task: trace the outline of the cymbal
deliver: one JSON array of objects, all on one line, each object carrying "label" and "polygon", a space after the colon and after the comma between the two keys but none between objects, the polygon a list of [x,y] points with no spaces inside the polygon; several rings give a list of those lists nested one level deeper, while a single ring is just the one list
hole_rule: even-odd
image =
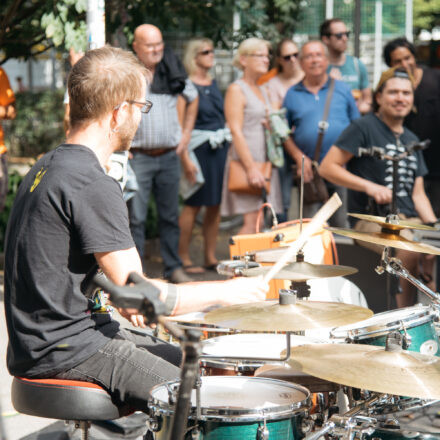
[{"label": "cymbal", "polygon": [[[350,275],[358,272],[358,270],[349,266],[335,265],[330,265],[314,264],[303,261],[301,262],[297,262],[289,263],[278,272],[272,279],[277,279],[295,281],[306,281],[312,279],[333,277]],[[246,269],[242,269],[243,276],[248,277],[263,275],[264,276],[271,269],[270,265]]]},{"label": "cymbal", "polygon": [[368,318],[374,314],[371,310],[358,306],[341,303],[297,300],[296,304],[286,304],[280,305],[278,300],[228,306],[220,308],[207,313],[204,318],[206,323],[213,324],[217,326],[248,331],[299,331],[307,329],[335,327],[344,324],[353,323]]},{"label": "cymbal", "polygon": [[397,351],[386,351],[384,347],[356,344],[314,344],[299,346],[291,348],[291,357],[287,362],[292,368],[326,380],[348,386],[382,393],[427,399],[440,399],[440,358],[433,356],[405,350]]},{"label": "cymbal", "polygon": [[386,222],[386,217],[362,214],[352,213],[347,214],[351,216],[359,219],[368,221],[376,223],[383,227],[391,230],[412,229],[422,230],[437,231],[438,229],[434,227],[416,223],[407,221],[403,219],[397,219],[392,223]]},{"label": "cymbal", "polygon": [[345,236],[354,239],[368,242],[383,246],[392,247],[405,250],[430,254],[440,255],[440,248],[427,244],[409,240],[397,234],[386,233],[382,232],[361,232],[349,229],[337,228],[332,227],[327,229],[337,234]]}]

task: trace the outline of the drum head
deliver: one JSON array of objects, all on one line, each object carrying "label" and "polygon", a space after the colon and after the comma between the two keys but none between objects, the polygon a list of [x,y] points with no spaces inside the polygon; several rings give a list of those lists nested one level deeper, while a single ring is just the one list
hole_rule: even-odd
[{"label": "drum head", "polygon": [[428,306],[415,305],[416,306],[379,313],[365,320],[348,325],[335,328],[330,333],[331,338],[351,338],[357,340],[379,335],[384,332],[388,332],[402,329],[402,322],[405,328],[411,328],[415,326],[423,324],[434,319],[432,309]]},{"label": "drum head", "polygon": [[[286,349],[287,339],[285,334],[248,333],[244,334],[237,334],[222,336],[205,340],[202,344],[202,355],[212,355],[229,357],[240,357],[245,358],[250,357],[279,358],[282,351]],[[330,343],[327,340],[296,335],[291,335],[291,346],[319,343]]]},{"label": "drum head", "polygon": [[[232,376],[203,376],[201,380],[201,420],[212,420],[219,419],[232,422],[271,420],[290,417],[296,412],[304,411],[310,407],[310,394],[307,389],[298,385],[272,379],[252,377]],[[179,382],[170,382],[154,387],[151,392],[150,405],[155,414],[159,413],[171,415],[172,411],[169,401],[169,390],[177,391]],[[194,389],[191,397],[192,405],[190,417],[194,419],[196,412],[196,393]]]}]

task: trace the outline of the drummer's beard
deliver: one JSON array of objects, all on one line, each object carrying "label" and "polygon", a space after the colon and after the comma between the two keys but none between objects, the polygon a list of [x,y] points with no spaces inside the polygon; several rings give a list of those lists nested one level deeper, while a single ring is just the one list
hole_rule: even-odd
[{"label": "drummer's beard", "polygon": [[118,143],[116,151],[127,151],[130,149],[132,141],[138,128],[138,124],[132,116],[121,126],[117,135],[117,143]]}]

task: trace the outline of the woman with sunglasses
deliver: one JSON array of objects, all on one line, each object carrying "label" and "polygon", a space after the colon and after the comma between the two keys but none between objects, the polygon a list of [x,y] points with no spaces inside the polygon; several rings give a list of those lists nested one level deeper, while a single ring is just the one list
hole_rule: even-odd
[{"label": "woman with sunglasses", "polygon": [[[249,38],[241,43],[234,57],[233,65],[243,71],[243,76],[228,87],[225,98],[225,116],[232,135],[232,144],[228,156],[225,172],[221,208],[221,214],[227,216],[243,214],[243,225],[238,234],[255,233],[259,209],[263,201],[262,195],[253,195],[245,193],[232,192],[228,191],[229,160],[239,160],[243,166],[250,186],[262,189],[266,184],[265,178],[256,164],[267,161],[266,146],[264,127],[266,120],[266,102],[258,82],[259,78],[268,71],[269,63],[269,42],[256,38]],[[282,212],[282,202],[278,171],[274,166],[272,170],[270,192],[267,197],[267,201],[271,204],[277,214]]]},{"label": "woman with sunglasses", "polygon": [[[275,53],[275,67],[278,73],[263,86],[271,103],[273,108],[280,109],[288,89],[302,80],[304,76],[303,72],[298,61],[299,50],[295,43],[290,38],[285,38],[278,43]],[[279,170],[280,181],[282,193],[283,207],[283,213],[278,216],[279,221],[283,222],[288,220],[288,213],[290,205],[292,186],[293,182],[292,167],[293,163],[290,155],[284,153],[284,165]]]},{"label": "woman with sunglasses", "polygon": [[278,43],[275,53],[275,66],[277,70],[277,74],[266,83],[265,87],[268,92],[269,98],[272,104],[276,108],[281,108],[284,97],[288,89],[302,80],[304,76],[303,72],[298,61],[299,50],[294,42],[290,38],[285,38]]},{"label": "woman with sunglasses", "polygon": [[[204,260],[205,268],[214,270],[218,262],[215,254],[220,216],[220,204],[224,170],[228,146],[226,140],[230,138],[229,130],[225,130],[225,121],[223,109],[223,98],[215,82],[210,75],[209,71],[214,66],[214,53],[213,42],[206,38],[198,38],[190,41],[185,51],[183,62],[191,80],[197,88],[199,96],[199,105],[197,117],[188,150],[183,153],[181,157],[185,178],[189,183],[194,185],[199,181],[200,188],[186,199],[179,220],[180,231],[179,252],[185,272],[192,274],[203,273],[205,269],[199,266],[194,266],[189,255],[189,250],[195,219],[202,206],[206,206],[202,227],[205,247],[204,252]],[[197,177],[199,170],[197,163],[200,167],[204,182],[203,184]]]}]

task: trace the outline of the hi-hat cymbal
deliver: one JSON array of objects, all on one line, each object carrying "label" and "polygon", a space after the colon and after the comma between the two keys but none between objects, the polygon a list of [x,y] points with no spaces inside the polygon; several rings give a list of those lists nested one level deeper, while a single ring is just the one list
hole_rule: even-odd
[{"label": "hi-hat cymbal", "polygon": [[437,231],[438,229],[431,226],[416,223],[407,221],[403,219],[396,219],[391,223],[386,221],[386,217],[385,217],[364,214],[350,213],[347,214],[351,216],[359,219],[368,221],[373,222],[378,224],[384,228],[391,230],[412,229],[422,230]]},{"label": "hi-hat cymbal", "polygon": [[279,304],[279,301],[268,301],[223,307],[207,313],[204,318],[206,323],[213,324],[217,326],[248,331],[299,331],[309,329],[334,327],[363,320],[373,315],[371,310],[358,306],[340,303],[297,300],[296,304]]},{"label": "hi-hat cymbal", "polygon": [[[313,279],[352,275],[359,270],[348,266],[336,265],[328,265],[314,264],[303,261],[298,262],[289,263],[276,274],[273,279],[296,281],[305,281]],[[241,270],[242,276],[249,277],[263,275],[263,276],[267,274],[271,268],[270,266],[257,267]]]},{"label": "hi-hat cymbal", "polygon": [[314,344],[299,346],[291,348],[291,358],[287,361],[292,368],[326,380],[344,385],[376,392],[427,399],[440,399],[440,358],[433,356],[404,350],[398,351],[386,351],[384,347],[356,344]]},{"label": "hi-hat cymbal", "polygon": [[392,247],[405,250],[430,254],[440,255],[440,248],[427,244],[406,239],[398,234],[394,234],[381,232],[361,232],[349,229],[337,228],[330,227],[332,228],[328,228],[331,232],[354,239],[368,242],[383,246]]}]

